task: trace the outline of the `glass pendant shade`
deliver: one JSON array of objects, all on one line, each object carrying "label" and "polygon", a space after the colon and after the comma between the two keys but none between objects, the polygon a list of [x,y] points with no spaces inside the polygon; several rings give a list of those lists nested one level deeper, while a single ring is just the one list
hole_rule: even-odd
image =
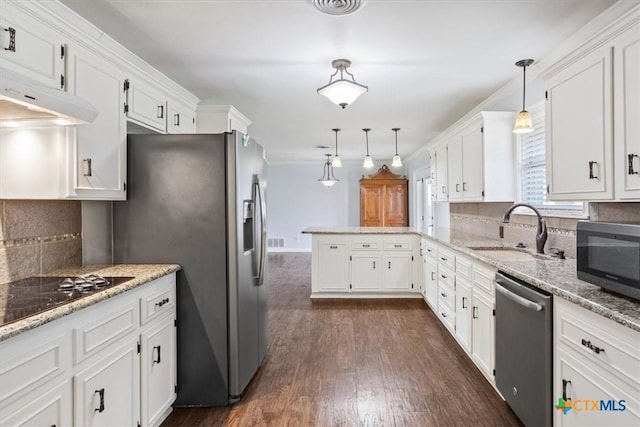
[{"label": "glass pendant shade", "polygon": [[333,174],[333,169],[332,165],[331,154],[326,154],[327,159],[326,160],[323,167],[323,177],[317,180],[325,186],[329,188],[339,181]]},{"label": "glass pendant shade", "polygon": [[374,167],[374,165],[373,160],[371,156],[367,154],[364,159],[363,166],[365,168],[369,169]]},{"label": "glass pendant shade", "polygon": [[337,167],[342,167],[342,164],[341,159],[339,155],[335,155],[332,160],[332,164],[331,162],[332,167],[336,168]]},{"label": "glass pendant shade", "polygon": [[533,132],[532,119],[530,113],[525,110],[521,110],[516,117],[515,124],[513,131],[515,133],[519,133],[521,134]]},{"label": "glass pendant shade", "polygon": [[[343,59],[337,59],[332,61],[332,65],[337,71],[330,76],[330,80],[328,84],[318,89],[317,93],[326,97],[335,104],[343,108],[355,101],[359,96],[368,91],[368,87],[357,83],[353,75],[346,70],[351,64],[350,60]],[[345,73],[351,79],[344,78]]]},{"label": "glass pendant shade", "polygon": [[392,167],[400,167],[402,166],[402,162],[401,157],[397,154],[395,155],[394,156],[392,162]]},{"label": "glass pendant shade", "polygon": [[535,62],[533,59],[524,59],[515,63],[516,66],[523,68],[523,82],[522,109],[516,117],[514,128],[512,132],[521,134],[524,133],[529,133],[533,131],[532,121],[530,113],[526,110],[525,105],[526,83],[526,68]]}]

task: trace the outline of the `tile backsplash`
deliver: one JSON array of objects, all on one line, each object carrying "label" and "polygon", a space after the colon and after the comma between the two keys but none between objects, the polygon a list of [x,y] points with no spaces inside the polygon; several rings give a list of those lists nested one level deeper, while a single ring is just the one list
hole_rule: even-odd
[{"label": "tile backsplash", "polygon": [[[502,216],[513,203],[450,203],[450,227],[455,230],[487,237],[498,239]],[[551,248],[563,249],[568,257],[576,257],[576,232],[577,218],[546,217],[548,230],[548,238],[545,248],[547,252]],[[589,220],[596,221],[633,221],[640,222],[640,203],[628,202],[623,203],[609,202],[589,203]],[[537,219],[535,215],[524,215],[512,214],[510,224],[504,224],[504,241],[508,243],[524,243],[527,247],[535,249],[535,238],[537,226]]]},{"label": "tile backsplash", "polygon": [[41,200],[0,200],[0,283],[16,280],[34,275],[47,273],[56,269],[82,264],[82,236],[81,201]]}]

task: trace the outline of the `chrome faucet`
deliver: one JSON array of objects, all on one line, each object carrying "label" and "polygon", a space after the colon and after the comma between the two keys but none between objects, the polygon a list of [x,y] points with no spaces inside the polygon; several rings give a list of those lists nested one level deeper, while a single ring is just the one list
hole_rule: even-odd
[{"label": "chrome faucet", "polygon": [[[536,245],[537,253],[544,254],[544,248],[548,236],[547,231],[546,221],[545,220],[537,209],[530,205],[522,203],[517,203],[510,207],[504,214],[502,219],[502,223],[510,223],[510,216],[513,210],[518,207],[525,207],[529,208],[534,211],[537,216],[538,220],[538,226],[536,234]],[[504,237],[503,232],[503,227],[501,224],[500,229],[500,238]]]}]

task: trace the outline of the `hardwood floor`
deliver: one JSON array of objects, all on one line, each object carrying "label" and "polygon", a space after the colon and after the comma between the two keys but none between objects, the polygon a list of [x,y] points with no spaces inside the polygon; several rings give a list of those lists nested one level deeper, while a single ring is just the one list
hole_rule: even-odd
[{"label": "hardwood floor", "polygon": [[311,274],[311,254],[269,254],[269,301],[270,341],[268,358],[256,375],[239,403],[227,408],[177,408],[162,426],[451,426],[521,426],[520,422],[480,373],[423,300],[310,300]]}]

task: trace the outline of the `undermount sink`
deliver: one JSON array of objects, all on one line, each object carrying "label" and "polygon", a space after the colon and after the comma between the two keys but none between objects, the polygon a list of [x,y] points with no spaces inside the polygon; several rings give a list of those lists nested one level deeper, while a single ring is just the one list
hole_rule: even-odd
[{"label": "undermount sink", "polygon": [[507,261],[520,261],[543,260],[549,259],[546,256],[522,251],[516,248],[506,247],[468,247],[480,255],[484,255],[495,259]]}]

